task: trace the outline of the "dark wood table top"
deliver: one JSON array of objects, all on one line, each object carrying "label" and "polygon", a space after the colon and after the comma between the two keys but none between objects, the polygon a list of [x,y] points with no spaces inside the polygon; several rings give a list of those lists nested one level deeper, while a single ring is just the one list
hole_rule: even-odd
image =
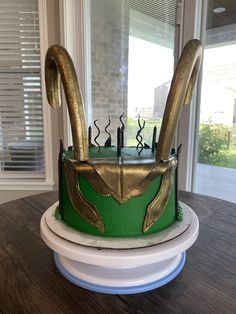
[{"label": "dark wood table top", "polygon": [[185,267],[178,277],[168,284],[158,289],[144,293],[132,295],[109,295],[92,292],[74,285],[61,276],[55,267],[52,252],[41,239],[39,228],[41,216],[48,207],[58,199],[57,192],[49,192],[0,205],[0,313],[108,313],[236,313],[236,204],[188,192],[180,192],[180,199],[190,206],[198,215],[200,223],[200,234],[198,240],[187,252],[187,258]]}]

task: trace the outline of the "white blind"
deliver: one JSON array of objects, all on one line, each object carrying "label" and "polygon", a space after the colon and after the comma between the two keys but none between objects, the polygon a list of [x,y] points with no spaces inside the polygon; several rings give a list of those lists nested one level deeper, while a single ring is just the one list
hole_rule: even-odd
[{"label": "white blind", "polygon": [[44,178],[44,154],[43,131],[43,120],[41,90],[40,63],[39,19],[38,14],[38,0],[1,0],[0,3],[0,159],[1,175],[7,173],[11,176],[15,176],[19,178],[26,176],[30,176]]}]

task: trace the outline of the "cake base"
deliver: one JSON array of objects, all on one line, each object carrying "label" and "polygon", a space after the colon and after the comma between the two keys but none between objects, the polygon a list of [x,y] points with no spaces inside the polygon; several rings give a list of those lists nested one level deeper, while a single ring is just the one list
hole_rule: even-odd
[{"label": "cake base", "polygon": [[65,239],[52,231],[47,224],[46,218],[47,212],[43,215],[41,222],[41,235],[44,241],[54,252],[55,263],[60,273],[70,281],[84,288],[94,291],[112,294],[129,294],[142,292],[154,289],[166,284],[172,280],[180,273],[184,266],[185,260],[185,251],[194,243],[197,238],[199,230],[199,225],[197,216],[186,204],[180,204],[188,213],[190,217],[190,225],[184,232],[163,243],[159,243],[155,245],[140,248],[118,249],[110,249],[98,247],[89,247],[72,242]]},{"label": "cake base", "polygon": [[[114,269],[110,269],[88,265],[73,261],[62,256],[54,252],[54,259],[57,268],[62,275],[71,282],[83,288],[97,292],[111,294],[134,294],[149,291],[160,287],[170,282],[180,273],[184,266],[186,258],[186,252],[182,253],[178,256],[167,261],[154,263],[153,265],[144,267]],[[116,286],[118,280],[122,286]],[[86,277],[88,281],[81,279]],[[111,284],[113,280],[114,286]]]}]

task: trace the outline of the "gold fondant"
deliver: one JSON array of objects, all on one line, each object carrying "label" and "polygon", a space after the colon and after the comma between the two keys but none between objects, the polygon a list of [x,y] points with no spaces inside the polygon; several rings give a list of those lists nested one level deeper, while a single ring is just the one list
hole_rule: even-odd
[{"label": "gold fondant", "polygon": [[177,65],[171,85],[170,91],[168,95],[167,101],[162,123],[156,154],[156,158],[160,160],[168,160],[171,148],[182,108],[184,104],[189,104],[191,100],[193,88],[200,68],[201,59],[202,55],[202,46],[199,40],[193,39],[188,42],[185,46],[182,53],[179,61]]},{"label": "gold fondant", "polygon": [[85,199],[81,193],[77,173],[75,170],[74,163],[69,160],[65,160],[65,172],[67,184],[68,191],[70,199],[74,207],[79,213],[82,217],[86,219],[89,223],[95,226],[96,228],[102,232],[104,232],[104,227],[102,221],[98,212],[96,208],[93,204],[91,204]]},{"label": "gold fondant", "polygon": [[174,160],[169,163],[168,167],[163,175],[162,180],[161,186],[158,193],[151,203],[148,206],[144,222],[143,231],[144,232],[146,232],[156,221],[161,215],[166,207],[171,190],[171,187],[173,183],[173,173],[175,169],[177,164],[176,160]]},{"label": "gold fondant", "polygon": [[47,51],[45,63],[45,74],[47,98],[50,105],[57,110],[61,105],[60,91],[59,74],[60,74],[64,88],[71,124],[74,149],[75,159],[80,161],[84,161],[88,160],[88,143],[87,139],[84,109],[83,101],[81,95],[77,77],[73,63],[67,51],[62,47],[57,45],[53,45]]},{"label": "gold fondant", "polygon": [[169,166],[169,161],[165,162],[161,162],[145,164],[133,164],[107,163],[100,164],[84,163],[75,163],[75,168],[76,172],[85,177],[97,192],[104,196],[111,196],[116,199],[119,203],[123,203],[127,201],[132,197],[138,196],[144,193],[152,180],[161,175],[165,173]]},{"label": "gold fondant", "polygon": [[101,226],[102,223],[96,207],[92,205],[85,199],[81,193],[78,179],[80,175],[86,178],[93,188],[100,194],[104,196],[111,196],[116,199],[119,203],[123,203],[127,201],[132,197],[138,196],[144,193],[147,189],[149,184],[158,176],[163,176],[160,188],[155,197],[148,207],[144,224],[143,230],[145,233],[160,216],[164,209],[168,200],[172,185],[172,174],[176,166],[177,162],[176,160],[170,160],[165,162],[161,162],[137,164],[123,164],[117,159],[109,163],[98,164],[86,163],[79,163],[68,159],[65,164],[65,170],[68,189],[71,200],[74,206],[80,213],[84,217],[91,223],[97,226]]}]

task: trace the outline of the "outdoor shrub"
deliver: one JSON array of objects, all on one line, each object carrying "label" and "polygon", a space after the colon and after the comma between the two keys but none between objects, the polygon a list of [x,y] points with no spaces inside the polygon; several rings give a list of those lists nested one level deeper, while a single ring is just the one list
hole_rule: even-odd
[{"label": "outdoor shrub", "polygon": [[211,165],[220,165],[227,160],[227,150],[229,145],[227,136],[225,136],[225,128],[221,126],[214,125],[208,124],[201,124],[199,132],[199,140],[198,149],[199,153],[198,158],[198,162]]}]

